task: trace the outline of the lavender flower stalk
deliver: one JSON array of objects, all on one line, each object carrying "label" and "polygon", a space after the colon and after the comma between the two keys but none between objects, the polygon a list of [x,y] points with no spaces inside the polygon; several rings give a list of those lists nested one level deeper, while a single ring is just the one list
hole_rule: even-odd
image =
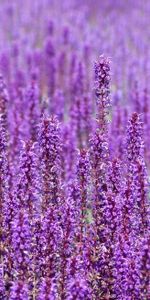
[{"label": "lavender flower stalk", "polygon": [[108,59],[103,56],[100,56],[99,62],[95,63],[95,90],[97,109],[97,124],[103,134],[106,130],[107,119],[108,117],[110,105],[110,64]]},{"label": "lavender flower stalk", "polygon": [[40,125],[39,136],[39,140],[41,168],[42,186],[42,200],[41,205],[43,213],[45,212],[50,205],[52,207],[55,206],[57,202],[59,205],[60,197],[60,173],[61,175],[60,168],[61,146],[60,131],[59,124],[56,118],[52,117],[53,118],[43,118],[41,123]]},{"label": "lavender flower stalk", "polygon": [[61,147],[60,132],[59,125],[56,118],[43,118],[40,129],[39,136],[40,155],[41,163],[41,175],[42,179],[41,192],[41,221],[42,223],[41,228],[41,232],[40,241],[42,253],[42,258],[40,268],[41,275],[43,283],[41,281],[40,291],[42,291],[44,283],[45,297],[49,297],[49,296],[52,291],[53,281],[57,282],[57,278],[59,273],[60,261],[60,255],[59,250],[62,240],[62,234],[61,221],[62,217],[61,206],[63,209],[63,193],[61,183],[60,156],[61,158]]}]

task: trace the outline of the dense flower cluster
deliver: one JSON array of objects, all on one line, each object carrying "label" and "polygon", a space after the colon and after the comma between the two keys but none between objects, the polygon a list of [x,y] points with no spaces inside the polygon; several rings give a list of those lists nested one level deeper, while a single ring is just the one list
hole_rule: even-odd
[{"label": "dense flower cluster", "polygon": [[147,0],[123,1],[62,0],[10,1],[5,0],[0,4],[0,18],[2,25],[0,29],[0,300],[150,300],[150,223],[149,182],[150,160],[150,96],[149,92],[150,72],[149,22],[150,4]]}]

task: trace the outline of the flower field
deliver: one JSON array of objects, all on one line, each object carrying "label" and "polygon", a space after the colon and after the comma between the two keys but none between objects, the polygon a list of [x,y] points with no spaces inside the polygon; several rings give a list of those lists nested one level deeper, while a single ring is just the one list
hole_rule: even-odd
[{"label": "flower field", "polygon": [[0,300],[150,300],[150,145],[150,4],[149,0],[98,0],[35,0],[0,0],[0,7]]}]

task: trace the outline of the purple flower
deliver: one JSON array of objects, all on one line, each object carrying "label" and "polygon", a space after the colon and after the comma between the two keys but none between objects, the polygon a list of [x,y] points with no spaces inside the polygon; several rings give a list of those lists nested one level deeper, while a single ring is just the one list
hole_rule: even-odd
[{"label": "purple flower", "polygon": [[62,177],[65,184],[65,185],[75,177],[76,165],[75,165],[77,153],[76,148],[76,139],[75,134],[72,130],[71,132],[71,126],[70,124],[66,124],[61,130],[62,140],[62,153],[61,157],[62,173]]},{"label": "purple flower", "polygon": [[1,119],[3,120],[4,126],[8,127],[8,109],[9,99],[9,95],[7,90],[6,85],[2,76],[1,74],[0,77],[0,111]]},{"label": "purple flower", "polygon": [[39,149],[40,153],[39,155],[41,166],[40,165],[42,185],[41,190],[41,200],[42,212],[46,211],[49,206],[54,206],[60,202],[60,190],[61,180],[60,161],[62,148],[61,147],[60,130],[58,120],[54,117],[49,118],[43,118],[40,125],[38,142],[39,144]]},{"label": "purple flower", "polygon": [[10,296],[9,299],[12,300],[17,300],[15,299],[22,300],[28,300],[30,299],[29,292],[27,284],[23,283],[25,282],[19,281],[14,281],[13,285],[10,292]]},{"label": "purple flower", "polygon": [[140,268],[140,297],[147,298],[149,297],[149,278],[150,260],[150,245],[149,232],[147,232],[143,238],[142,237],[139,243],[139,251],[137,256],[136,257],[138,264],[138,268]]},{"label": "purple flower", "polygon": [[148,193],[148,181],[146,168],[144,160],[144,145],[142,135],[143,131],[142,130],[142,124],[139,116],[134,112],[129,122],[127,134],[127,139],[126,143],[127,147],[127,155],[126,153],[127,159],[127,184],[128,188],[126,190],[126,196],[130,202],[130,212],[131,214],[129,218],[131,219],[131,225],[136,231],[136,235],[146,231],[148,229],[149,225]]},{"label": "purple flower", "polygon": [[110,64],[108,59],[103,56],[100,56],[99,60],[96,64],[95,62],[95,90],[97,109],[97,123],[102,133],[103,132],[107,129],[106,128],[107,119],[108,115],[110,106]]},{"label": "purple flower", "polygon": [[30,274],[31,268],[31,254],[32,256],[31,249],[31,230],[29,218],[28,213],[22,209],[18,211],[12,222],[12,246],[13,252],[12,250],[13,269],[13,273],[14,279],[18,278],[24,281],[28,279]]},{"label": "purple flower", "polygon": [[4,266],[0,265],[0,297],[4,297],[3,298],[6,296],[5,292],[6,292],[5,288],[4,277],[3,267]]},{"label": "purple flower", "polygon": [[88,288],[86,280],[83,277],[82,279],[82,275],[78,274],[78,276],[76,276],[76,278],[69,283],[69,292],[66,297],[68,297],[65,299],[72,300],[77,299],[81,300],[85,299],[90,300],[91,298],[91,294],[89,292],[89,288]]},{"label": "purple flower", "polygon": [[[24,120],[22,124],[22,128],[21,129],[23,133],[22,136],[25,134],[24,139],[32,139],[32,141],[36,141],[37,137],[38,129],[38,125],[40,118],[40,114],[41,114],[40,110],[40,106],[39,93],[38,88],[36,82],[33,81],[31,85],[25,92],[23,96],[24,108],[24,112],[26,112],[24,115]],[[26,132],[24,129],[24,128],[26,128]]]}]

